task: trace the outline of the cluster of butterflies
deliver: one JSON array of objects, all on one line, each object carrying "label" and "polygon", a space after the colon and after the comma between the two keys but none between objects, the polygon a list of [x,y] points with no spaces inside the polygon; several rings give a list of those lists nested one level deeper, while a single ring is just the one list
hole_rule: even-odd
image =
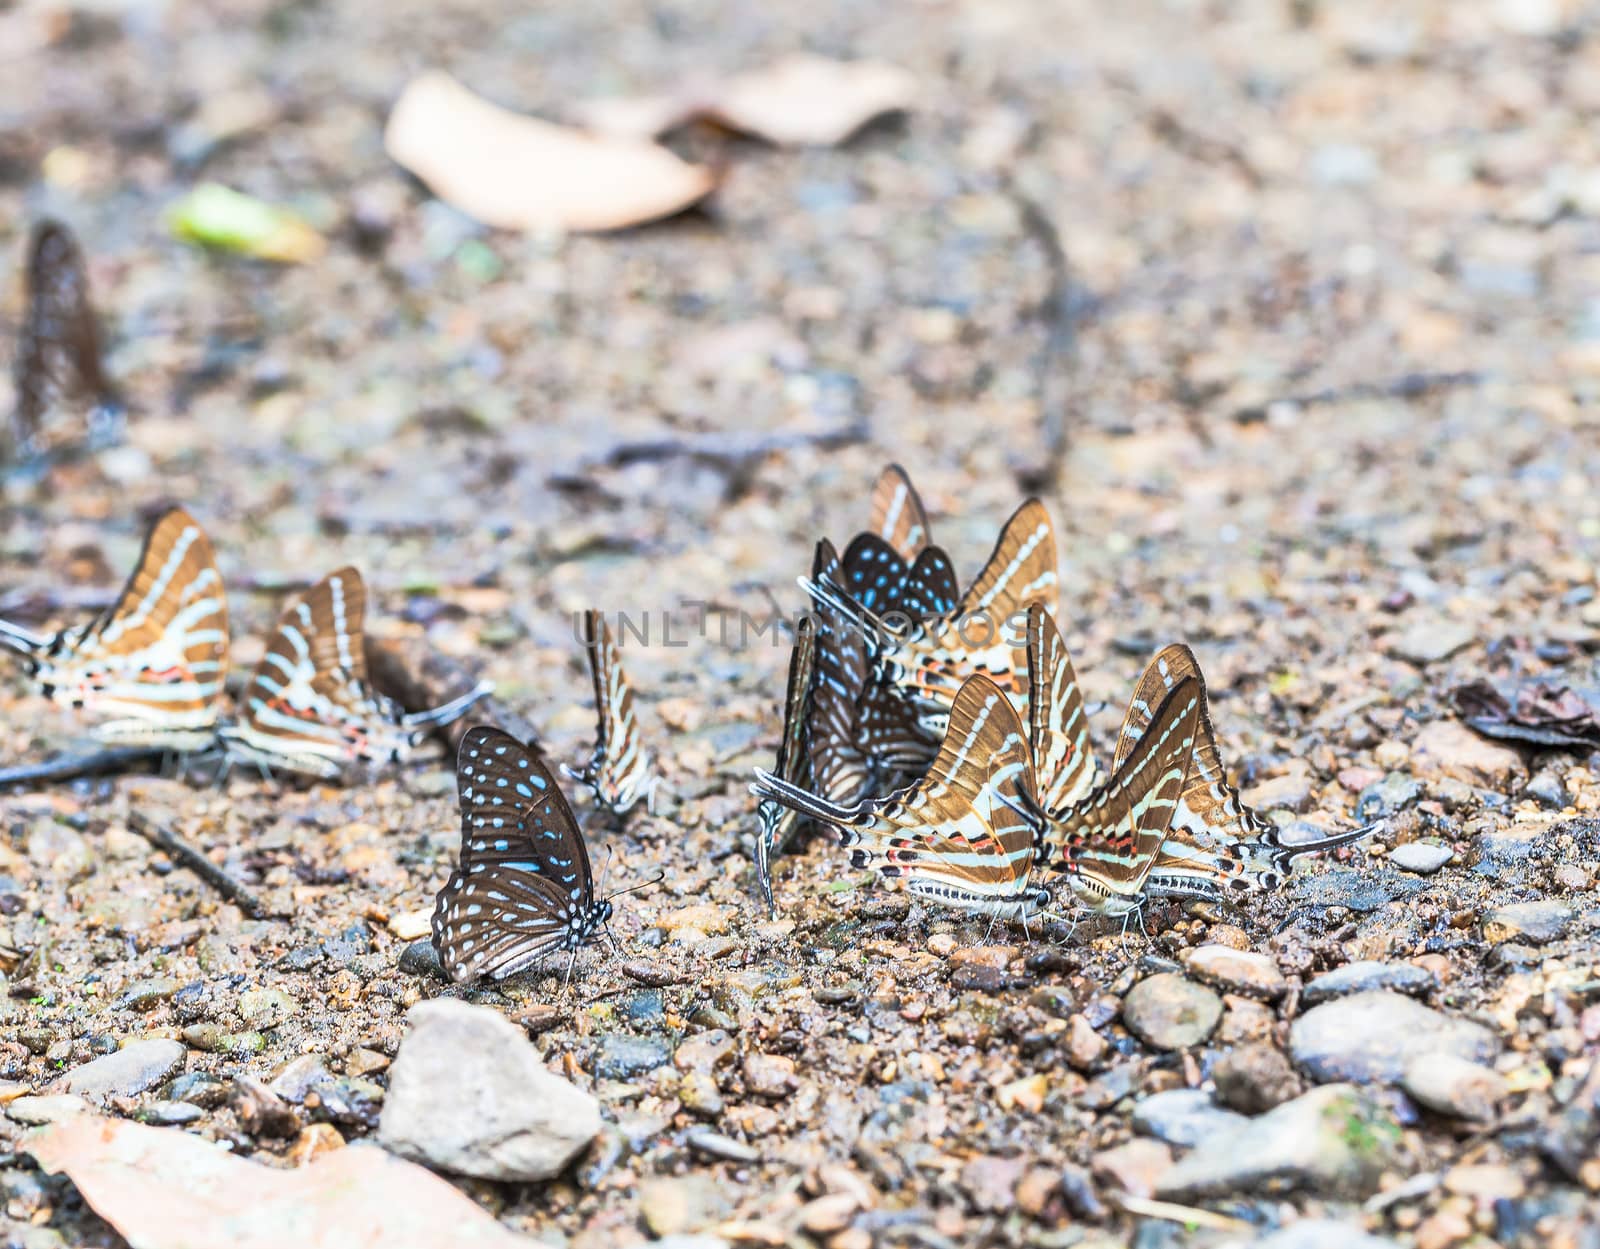
[{"label": "cluster of butterflies", "polygon": [[1003,919],[1025,920],[1049,906],[1062,883],[1083,911],[1130,917],[1153,895],[1227,902],[1279,887],[1296,857],[1345,845],[1371,833],[1375,825],[1296,843],[1242,801],[1222,766],[1198,662],[1187,645],[1167,645],[1151,660],[1134,691],[1107,770],[1098,766],[1079,682],[1053,617],[1057,598],[1056,549],[1050,517],[1038,500],[1026,501],[1007,522],[991,556],[971,587],[959,592],[948,555],[929,543],[926,510],[902,469],[890,465],[873,489],[871,530],[855,536],[841,557],[827,540],[819,542],[807,587],[813,610],[801,622],[790,664],[783,735],[775,771],[758,770],[757,878],[770,911],[774,907],[770,866],[805,818],[835,831],[855,867],[873,869],[921,898]]}]

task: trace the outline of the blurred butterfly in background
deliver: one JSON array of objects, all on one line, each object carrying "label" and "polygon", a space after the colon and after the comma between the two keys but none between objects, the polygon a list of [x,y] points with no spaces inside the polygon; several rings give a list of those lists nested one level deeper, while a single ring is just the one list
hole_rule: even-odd
[{"label": "blurred butterfly in background", "polygon": [[527,969],[554,952],[569,951],[568,980],[579,950],[607,926],[613,912],[611,899],[628,889],[597,899],[588,851],[570,806],[537,752],[496,727],[475,726],[463,738],[457,756],[458,799],[463,820],[459,865],[437,896],[431,927],[433,945],[449,978],[460,984],[486,975],[498,980]]},{"label": "blurred butterfly in background", "polygon": [[617,649],[602,612],[589,610],[584,614],[584,640],[593,683],[597,720],[596,744],[589,763],[577,770],[563,766],[564,773],[592,789],[598,802],[618,815],[626,814],[642,797],[650,814],[656,814],[655,800],[662,779],[652,773],[652,761],[641,745],[632,689],[622,668]]},{"label": "blurred butterfly in background", "polygon": [[871,515],[870,532],[887,543],[903,562],[910,566],[932,538],[925,508],[907,473],[897,464],[890,464],[883,469],[874,485],[871,497]]},{"label": "blurred butterfly in background", "polygon": [[333,779],[360,765],[374,767],[403,762],[434,728],[456,720],[493,688],[486,683],[439,707],[410,715],[371,686],[367,673],[364,631],[366,593],[360,572],[347,566],[326,576],[283,612],[245,692],[238,722],[219,730],[228,760]]},{"label": "blurred butterfly in background", "polygon": [[152,746],[180,752],[201,751],[213,744],[230,651],[226,596],[210,542],[198,524],[185,510],[174,508],[164,513],[149,530],[138,563],[113,606],[88,623],[45,635],[0,620],[0,646],[18,654],[46,697],[98,717],[114,717],[93,727],[95,737],[111,743]]},{"label": "blurred butterfly in background", "polygon": [[92,404],[87,418],[90,446],[104,446],[119,438],[126,407],[103,368],[100,331],[92,304],[82,253],[69,228],[49,219],[36,225],[31,235],[27,273],[27,309],[13,365],[16,396],[13,423],[19,454],[25,457],[41,451],[44,418],[55,403],[70,398],[85,398]]}]

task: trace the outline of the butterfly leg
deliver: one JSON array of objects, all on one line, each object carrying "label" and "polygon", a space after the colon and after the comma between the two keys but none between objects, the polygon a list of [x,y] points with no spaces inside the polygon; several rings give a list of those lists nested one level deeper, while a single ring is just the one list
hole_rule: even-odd
[{"label": "butterfly leg", "polygon": [[614,954],[620,957],[622,952],[619,944],[609,924],[605,924],[603,930],[607,938],[610,942],[612,946]]},{"label": "butterfly leg", "polygon": [[577,949],[573,949],[566,972],[563,980],[562,993],[565,994],[569,987],[578,952]]}]

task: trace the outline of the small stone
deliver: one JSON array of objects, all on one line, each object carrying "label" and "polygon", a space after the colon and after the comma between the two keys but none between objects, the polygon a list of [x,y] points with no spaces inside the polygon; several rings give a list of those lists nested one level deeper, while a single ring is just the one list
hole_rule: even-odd
[{"label": "small stone", "polygon": [[184,1066],[187,1054],[184,1045],[176,1040],[154,1039],[134,1042],[115,1052],[96,1059],[69,1072],[61,1082],[62,1089],[93,1101],[102,1102],[112,1097],[127,1097],[145,1091],[168,1079]]},{"label": "small stone", "polygon": [[1314,1218],[1300,1220],[1251,1243],[1251,1249],[1397,1249],[1395,1242],[1368,1234],[1359,1226],[1329,1219]]},{"label": "small stone", "polygon": [[176,979],[164,977],[139,980],[129,985],[114,1003],[114,1008],[143,1010],[173,997],[182,986]]},{"label": "small stone", "polygon": [[1424,792],[1421,783],[1411,776],[1402,772],[1390,772],[1380,781],[1363,788],[1357,800],[1355,812],[1358,819],[1369,820],[1396,814],[1419,799]]},{"label": "small stone", "polygon": [[794,1061],[786,1057],[752,1052],[745,1055],[743,1063],[743,1074],[746,1090],[750,1095],[768,1100],[781,1100],[789,1095],[797,1084]]},{"label": "small stone", "polygon": [[1490,1062],[1500,1050],[1499,1037],[1480,1024],[1451,1017],[1393,992],[1373,991],[1336,999],[1310,1009],[1293,1023],[1290,1035],[1291,1055],[1297,1065],[1318,1081],[1398,1082],[1412,1059],[1434,1054],[1451,1054],[1470,1061]]},{"label": "small stone", "polygon": [[14,1121],[25,1126],[39,1126],[59,1121],[74,1115],[88,1113],[93,1109],[84,1098],[69,1094],[28,1096],[15,1099],[7,1105],[6,1114]]},{"label": "small stone", "polygon": [[[1441,662],[1476,641],[1476,632],[1466,625],[1441,620],[1420,622],[1388,640],[1386,650],[1390,655],[1420,666]],[[1454,723],[1449,720],[1435,723]]]},{"label": "small stone", "polygon": [[795,1217],[802,1228],[816,1235],[830,1236],[849,1227],[853,1217],[859,1207],[856,1197],[850,1193],[829,1193],[814,1199],[801,1208]]},{"label": "small stone", "polygon": [[1431,875],[1446,865],[1453,857],[1453,852],[1449,847],[1435,843],[1418,841],[1405,843],[1395,848],[1388,856],[1389,863],[1394,867],[1421,875]]},{"label": "small stone", "polygon": [[1282,775],[1268,779],[1245,790],[1241,797],[1249,806],[1258,811],[1287,810],[1297,813],[1305,813],[1312,805],[1312,781],[1309,764],[1305,760],[1296,759],[1291,762],[1287,771]]},{"label": "small stone", "polygon": [[298,1003],[288,994],[280,990],[268,988],[256,988],[245,991],[240,997],[239,1010],[242,1020],[253,1030],[266,1030],[277,1026],[293,1016],[298,1011]]},{"label": "small stone", "polygon": [[1447,1054],[1433,1054],[1415,1058],[1406,1066],[1401,1082],[1402,1087],[1418,1103],[1441,1114],[1483,1122],[1493,1120],[1500,1104],[1510,1093],[1510,1082],[1494,1069]]},{"label": "small stone", "polygon": [[161,1100],[149,1103],[140,1109],[136,1117],[141,1122],[161,1126],[174,1126],[194,1122],[204,1117],[206,1111],[201,1107],[190,1102]]},{"label": "small stone", "polygon": [[673,1056],[673,1063],[681,1071],[697,1071],[709,1073],[730,1066],[736,1055],[734,1042],[725,1030],[713,1029],[690,1037],[680,1043]]},{"label": "small stone", "polygon": [[1065,1047],[1066,1058],[1069,1065],[1076,1070],[1087,1073],[1100,1065],[1109,1044],[1094,1028],[1085,1016],[1077,1014],[1068,1019],[1067,1035]]},{"label": "small stone", "polygon": [[1242,1116],[1217,1106],[1209,1094],[1201,1090],[1174,1089],[1146,1096],[1135,1105],[1132,1118],[1133,1127],[1138,1132],[1174,1146],[1190,1148],[1212,1133],[1238,1126],[1245,1121]]},{"label": "small stone", "polygon": [[345,1145],[344,1138],[333,1125],[326,1123],[313,1123],[300,1130],[290,1148],[290,1156],[296,1166],[302,1166]]},{"label": "small stone", "polygon": [[1017,1079],[1001,1086],[996,1091],[996,1099],[1003,1110],[1021,1110],[1031,1114],[1038,1114],[1042,1109],[1048,1089],[1048,1080],[1042,1073]]},{"label": "small stone", "polygon": [[1050,1200],[1060,1189],[1060,1176],[1048,1167],[1037,1166],[1028,1169],[1018,1184],[1015,1195],[1018,1208],[1029,1217],[1037,1219],[1043,1214]]},{"label": "small stone", "polygon": [[1411,769],[1422,778],[1451,778],[1475,787],[1503,791],[1526,777],[1526,769],[1517,750],[1482,737],[1456,720],[1436,720],[1427,725],[1412,743]]},{"label": "small stone", "polygon": [[1013,1206],[1015,1190],[1027,1166],[1026,1160],[1021,1158],[978,1155],[968,1160],[962,1167],[960,1183],[974,1208],[983,1213],[999,1213],[1009,1210]]},{"label": "small stone", "polygon": [[715,1080],[707,1073],[700,1071],[689,1071],[680,1078],[678,1089],[678,1098],[686,1110],[703,1118],[714,1119],[721,1114],[724,1108],[724,1102]]},{"label": "small stone", "polygon": [[1437,977],[1425,968],[1410,963],[1388,963],[1377,961],[1356,961],[1315,977],[1302,991],[1302,1002],[1307,1008],[1343,996],[1380,989],[1392,990],[1415,997],[1424,997],[1438,986]]},{"label": "small stone", "polygon": [[1204,1141],[1162,1176],[1155,1190],[1164,1199],[1188,1202],[1219,1196],[1237,1197],[1240,1192],[1278,1192],[1288,1189],[1309,1190],[1320,1196],[1338,1195],[1360,1197],[1370,1194],[1398,1151],[1403,1133],[1383,1105],[1357,1087],[1341,1084],[1316,1088],[1236,1128],[1218,1133]]},{"label": "small stone", "polygon": [[1466,1240],[1473,1234],[1473,1223],[1464,1213],[1451,1209],[1441,1209],[1433,1212],[1417,1226],[1413,1234],[1413,1243],[1416,1249],[1447,1249],[1451,1246]]},{"label": "small stone", "polygon": [[388,919],[386,926],[395,937],[404,941],[411,942],[430,937],[433,907],[417,909],[392,916]]},{"label": "small stone", "polygon": [[174,1101],[188,1102],[206,1109],[214,1109],[226,1100],[230,1085],[228,1081],[206,1072],[190,1071],[179,1075],[170,1081],[162,1091],[165,1098]]},{"label": "small stone", "polygon": [[1124,1023],[1133,1034],[1154,1048],[1168,1050],[1188,1048],[1202,1043],[1214,1030],[1222,1014],[1222,1002],[1214,992],[1175,973],[1159,973],[1138,982],[1124,999],[1122,1013]]},{"label": "small stone", "polygon": [[953,934],[946,932],[932,934],[928,940],[927,947],[929,952],[940,958],[948,958],[958,947],[957,939]]},{"label": "small stone", "polygon": [[638,1037],[622,1034],[614,1034],[601,1040],[594,1059],[593,1073],[597,1078],[627,1080],[672,1062],[672,1049],[665,1039],[657,1037]]},{"label": "small stone", "polygon": [[685,1137],[686,1142],[692,1150],[705,1156],[745,1164],[760,1162],[760,1151],[745,1143],[703,1127],[697,1127],[689,1130]]},{"label": "small stone", "polygon": [[298,1134],[299,1123],[293,1110],[268,1087],[252,1077],[241,1075],[235,1077],[230,1094],[230,1104],[245,1131],[253,1136],[277,1139],[287,1139]]},{"label": "small stone", "polygon": [[546,1069],[522,1030],[491,1009],[442,998],[414,1005],[407,1017],[410,1029],[389,1072],[390,1083],[378,1131],[378,1143],[400,1155],[446,1171],[496,1180],[537,1182],[558,1174],[600,1132],[599,1104],[594,1098]]},{"label": "small stone", "polygon": [[1497,907],[1484,916],[1483,931],[1485,940],[1496,945],[1511,941],[1534,945],[1541,945],[1560,939],[1565,933],[1572,919],[1572,910],[1562,902],[1551,900],[1536,900]]},{"label": "small stone", "polygon": [[1527,1195],[1527,1183],[1517,1171],[1508,1166],[1493,1164],[1464,1164],[1451,1167],[1444,1175],[1443,1186],[1447,1192],[1460,1196],[1470,1197],[1486,1205],[1498,1201],[1516,1201]]},{"label": "small stone", "polygon": [[720,1185],[709,1176],[693,1174],[679,1177],[650,1179],[639,1185],[639,1213],[652,1236],[661,1238],[699,1231],[723,1220],[731,1210],[731,1203]]},{"label": "small stone", "polygon": [[1218,1100],[1227,1106],[1246,1115],[1262,1114],[1300,1095],[1304,1085],[1286,1056],[1275,1046],[1261,1042],[1239,1046],[1221,1057],[1214,1066],[1212,1073]]},{"label": "small stone", "polygon": [[1182,960],[1187,971],[1194,978],[1221,990],[1260,1000],[1276,1000],[1287,991],[1288,983],[1274,959],[1266,954],[1240,950],[1218,944],[1210,944],[1186,951]]},{"label": "small stone", "polygon": [[1173,1165],[1172,1151],[1165,1144],[1147,1139],[1134,1139],[1120,1146],[1095,1154],[1091,1161],[1091,1170],[1095,1178],[1135,1197],[1148,1198],[1157,1190],[1161,1178]]},{"label": "small stone", "polygon": [[401,953],[398,963],[398,970],[405,974],[432,977],[442,981],[448,981],[437,952],[430,939],[425,938],[408,944]]},{"label": "small stone", "polygon": [[1098,1223],[1107,1217],[1107,1211],[1096,1194],[1092,1177],[1088,1169],[1072,1164],[1066,1164],[1061,1168],[1060,1187],[1069,1212],[1077,1218]]}]

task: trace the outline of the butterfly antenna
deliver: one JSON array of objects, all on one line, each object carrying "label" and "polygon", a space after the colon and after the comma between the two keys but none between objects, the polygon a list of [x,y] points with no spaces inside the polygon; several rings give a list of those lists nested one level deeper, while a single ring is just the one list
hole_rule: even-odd
[{"label": "butterfly antenna", "polygon": [[665,877],[665,871],[657,873],[654,877],[635,885],[620,889],[604,896],[602,900],[606,901],[630,893],[639,891],[661,882]]}]

